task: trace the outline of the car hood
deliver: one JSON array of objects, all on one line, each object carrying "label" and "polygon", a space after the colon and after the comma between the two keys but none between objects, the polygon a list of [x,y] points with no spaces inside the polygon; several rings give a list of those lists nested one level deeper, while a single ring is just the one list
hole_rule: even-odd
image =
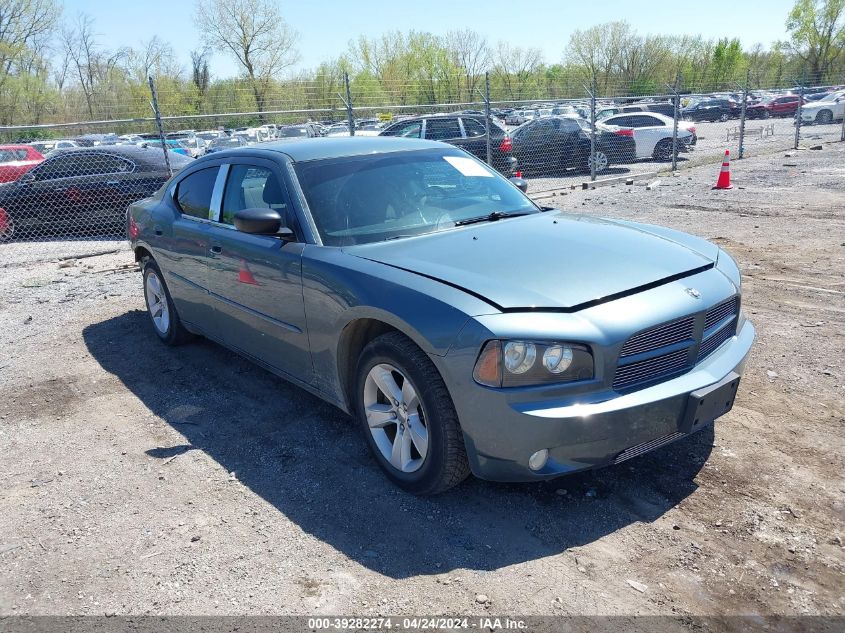
[{"label": "car hood", "polygon": [[718,247],[704,240],[679,232],[648,225],[570,215],[556,210],[539,214],[502,220],[416,237],[343,248],[346,253],[424,276],[468,292],[500,310],[543,309],[570,312],[662,284],[711,268],[718,257]]}]

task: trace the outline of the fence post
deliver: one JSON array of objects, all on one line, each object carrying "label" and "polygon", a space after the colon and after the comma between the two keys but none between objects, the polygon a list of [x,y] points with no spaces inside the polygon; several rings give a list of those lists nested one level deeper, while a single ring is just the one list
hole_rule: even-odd
[{"label": "fence post", "polygon": [[741,105],[741,109],[739,131],[739,137],[738,158],[741,159],[744,157],[744,138],[745,134],[746,112],[749,89],[750,72],[748,70],[743,90],[743,100]]},{"label": "fence post", "polygon": [[485,92],[484,96],[485,106],[485,117],[486,139],[486,161],[488,165],[492,165],[492,153],[490,131],[490,119],[491,115],[490,100],[490,85],[489,72],[485,72]]},{"label": "fence post", "polygon": [[353,109],[349,77],[348,73],[344,72],[344,78],[346,93],[346,98],[345,102],[347,113],[348,124],[350,133],[350,136],[354,136],[355,132]]},{"label": "fence post", "polygon": [[680,96],[679,92],[680,80],[680,73],[677,74],[673,89],[673,124],[672,147],[672,170],[673,172],[677,171],[678,145],[678,129],[680,113]]},{"label": "fence post", "polygon": [[151,92],[151,106],[153,110],[162,149],[168,173],[172,176],[173,172],[170,164],[169,155],[162,123],[160,111],[158,103],[157,92],[153,78],[150,74],[148,78]]},{"label": "fence post", "polygon": [[841,131],[840,140],[844,142],[845,142],[845,111],[843,111],[843,117],[841,127]]},{"label": "fence post", "polygon": [[590,96],[591,135],[590,136],[590,163],[591,181],[596,181],[596,100],[597,84],[595,76],[593,76],[591,85]]},{"label": "fence post", "polygon": [[804,83],[803,78],[799,90],[799,104],[796,112],[795,129],[794,149],[798,150],[799,144],[802,119],[802,115],[804,96]]}]

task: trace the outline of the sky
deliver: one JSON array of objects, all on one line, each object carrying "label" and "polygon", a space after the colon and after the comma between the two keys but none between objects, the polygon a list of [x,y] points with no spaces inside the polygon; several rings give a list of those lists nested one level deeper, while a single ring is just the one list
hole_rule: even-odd
[{"label": "sky", "polygon": [[[785,37],[785,19],[795,0],[769,0],[755,3],[745,0],[709,0],[704,3],[677,2],[658,0],[599,0],[574,2],[562,0],[428,0],[420,3],[377,0],[278,0],[283,17],[299,34],[300,61],[295,70],[314,68],[322,61],[336,57],[346,50],[348,42],[360,35],[375,36],[390,30],[428,31],[440,35],[452,29],[470,28],[486,36],[490,44],[502,39],[516,46],[541,48],[548,64],[560,61],[571,32],[612,20],[627,20],[639,33],[668,34],[700,34],[706,38],[739,37],[744,48],[760,43],[766,46]],[[190,68],[190,51],[202,47],[192,20],[194,0],[64,0],[64,18],[73,20],[81,11],[93,17],[100,44],[105,47],[136,46],[156,35],[171,43],[185,70]],[[210,68],[214,79],[238,74],[236,63],[221,53],[215,53]]]}]

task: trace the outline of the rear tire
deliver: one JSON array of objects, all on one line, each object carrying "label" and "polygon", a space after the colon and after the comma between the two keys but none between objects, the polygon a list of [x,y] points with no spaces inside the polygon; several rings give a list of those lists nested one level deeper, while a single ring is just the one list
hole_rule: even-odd
[{"label": "rear tire", "polygon": [[15,236],[15,227],[13,218],[7,212],[3,211],[3,215],[0,219],[0,243],[12,241]]},{"label": "rear tire", "polygon": [[[595,161],[596,165],[595,172],[597,174],[605,172],[610,166],[610,160],[608,155],[602,150],[596,150],[595,155]],[[585,159],[585,164],[584,168],[586,172],[591,172],[592,170],[593,157],[588,153]]]},{"label": "rear tire", "polygon": [[457,414],[443,379],[427,355],[408,338],[397,332],[391,332],[376,338],[365,347],[359,359],[355,384],[355,408],[365,439],[381,469],[394,484],[415,495],[434,495],[457,485],[467,477],[470,471]]},{"label": "rear tire", "polygon": [[726,122],[728,121],[730,117],[728,113],[722,113],[719,118],[719,121],[722,122]]},{"label": "rear tire", "polygon": [[193,335],[184,328],[176,310],[160,269],[152,258],[146,256],[142,261],[145,303],[154,331],[161,341],[170,346],[180,345],[191,339]]}]

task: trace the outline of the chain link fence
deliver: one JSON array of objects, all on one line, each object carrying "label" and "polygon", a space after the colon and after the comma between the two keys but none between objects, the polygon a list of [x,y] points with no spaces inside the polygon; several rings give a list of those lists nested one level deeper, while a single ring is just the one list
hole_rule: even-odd
[{"label": "chain link fence", "polygon": [[0,265],[23,263],[35,258],[71,257],[104,249],[124,247],[124,215],[128,204],[153,194],[172,174],[200,156],[227,148],[308,137],[363,136],[385,135],[440,140],[460,147],[508,176],[517,175],[529,182],[529,195],[541,197],[609,178],[644,180],[692,165],[722,161],[726,149],[735,158],[845,140],[845,85],[791,86],[765,89],[736,85],[722,91],[699,90],[678,79],[660,94],[638,95],[634,86],[598,84],[596,79],[535,86],[529,91],[491,85],[490,76],[433,78],[429,84],[398,82],[375,90],[361,79],[344,76],[333,82],[287,82],[284,90],[262,96],[262,111],[243,107],[258,102],[242,88],[235,88],[212,101],[218,112],[197,112],[169,89],[149,81],[149,91],[127,101],[110,103],[105,94],[97,112],[107,112],[107,119],[72,121],[84,104],[53,115],[58,121],[0,127],[0,218]]}]

